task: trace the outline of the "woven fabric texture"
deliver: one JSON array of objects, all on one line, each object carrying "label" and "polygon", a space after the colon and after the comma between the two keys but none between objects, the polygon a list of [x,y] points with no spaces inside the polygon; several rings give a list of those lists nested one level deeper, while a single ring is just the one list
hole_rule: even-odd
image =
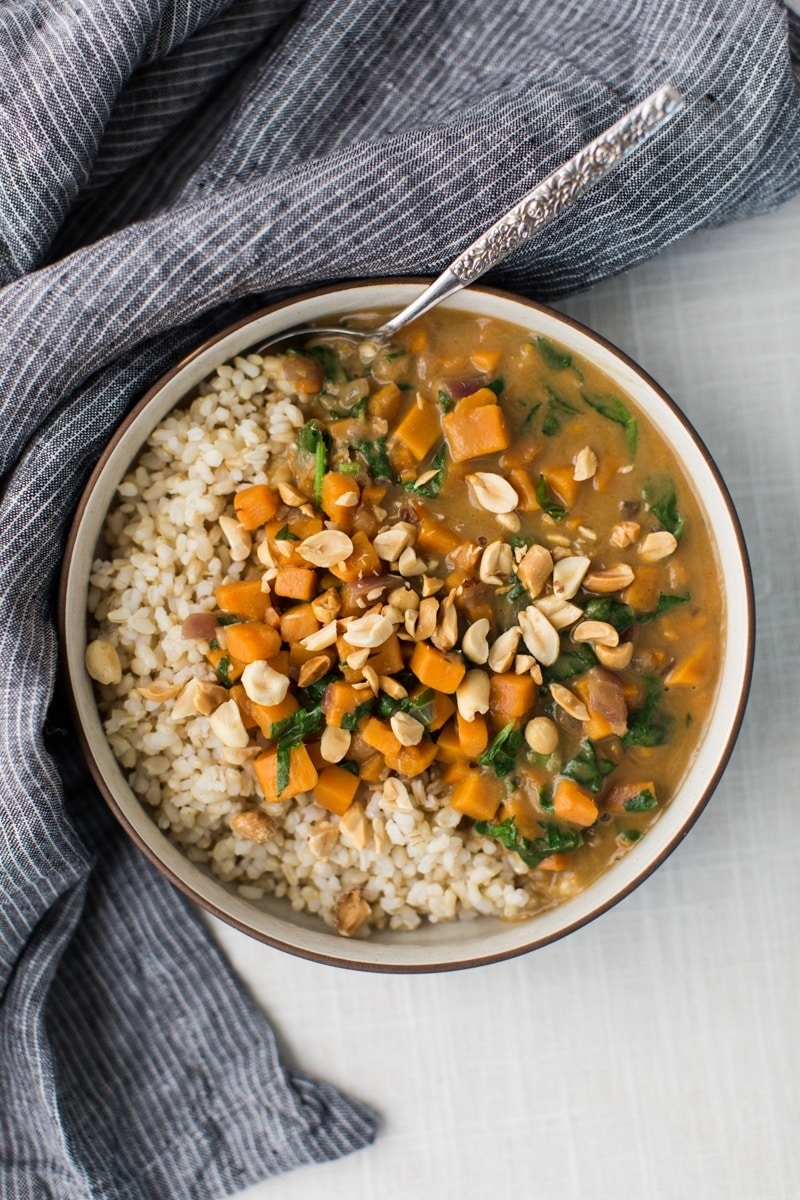
[{"label": "woven fabric texture", "polygon": [[687,112],[495,274],[494,282],[538,298],[561,296],[631,267],[695,228],[765,211],[800,189],[797,20],[775,0],[557,0],[450,0],[307,0],[7,0],[0,13],[0,663],[0,1196],[15,1200],[210,1199],[300,1164],[332,1158],[370,1142],[377,1122],[368,1108],[281,1066],[272,1032],[231,974],[192,910],[143,860],[109,818],[78,756],[58,683],[54,597],[64,540],[81,488],[115,426],[158,375],[205,335],[283,291],[343,278],[436,272],[516,198],[666,79],[686,93]]}]

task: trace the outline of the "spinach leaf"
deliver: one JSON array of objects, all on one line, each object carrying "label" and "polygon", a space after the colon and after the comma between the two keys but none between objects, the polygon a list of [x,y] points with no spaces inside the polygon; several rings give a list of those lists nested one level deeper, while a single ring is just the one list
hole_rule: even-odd
[{"label": "spinach leaf", "polygon": [[233,682],[230,678],[229,674],[230,662],[229,658],[225,655],[218,663],[216,667],[216,673],[220,682],[224,687],[229,688],[233,686]]},{"label": "spinach leaf", "polygon": [[517,604],[524,600],[526,604],[530,602],[530,597],[528,592],[519,576],[515,574],[514,581],[509,590],[505,594],[505,599],[512,604]]},{"label": "spinach leaf", "polygon": [[279,797],[288,785],[290,774],[291,752],[292,746],[288,744],[279,743],[277,749],[277,765],[276,794]]},{"label": "spinach leaf", "polygon": [[579,411],[575,406],[564,400],[548,388],[550,398],[547,403],[546,415],[542,425],[542,433],[550,438],[560,432],[562,421],[575,414]]},{"label": "spinach leaf", "polygon": [[284,540],[299,541],[299,538],[289,530],[288,524],[285,524],[275,535],[275,541]]},{"label": "spinach leaf", "polygon": [[562,651],[554,664],[543,669],[543,681],[547,684],[554,682],[562,682],[586,671],[592,667],[598,665],[598,660],[594,652],[588,644],[580,644],[573,650]]},{"label": "spinach leaf", "polygon": [[321,502],[323,481],[327,466],[328,449],[331,440],[328,432],[321,427],[318,421],[312,420],[299,431],[297,442],[299,450],[314,456],[315,460],[314,485],[314,495],[315,503],[319,506]]},{"label": "spinach leaf", "polygon": [[639,812],[651,810],[657,806],[657,800],[650,789],[645,789],[623,802],[623,808],[628,812]]},{"label": "spinach leaf", "polygon": [[533,421],[536,414],[541,407],[541,401],[530,406],[526,415],[520,427],[519,432],[520,436],[526,435],[532,427]]},{"label": "spinach leaf", "polygon": [[585,605],[584,614],[586,618],[605,622],[612,625],[618,632],[622,632],[635,623],[647,623],[676,607],[689,601],[691,595],[666,594],[660,595],[655,609],[650,612],[637,613],[628,605],[607,596],[591,598]]},{"label": "spinach leaf", "polygon": [[341,362],[339,355],[332,348],[321,345],[317,345],[307,348],[301,352],[314,359],[323,367],[326,379],[330,382],[337,384],[348,382],[350,377]]},{"label": "spinach leaf", "polygon": [[532,839],[521,836],[517,830],[515,819],[511,817],[498,824],[487,821],[476,822],[475,829],[480,835],[492,837],[499,841],[507,849],[516,852],[527,866],[534,868],[546,858],[555,853],[569,853],[579,848],[584,843],[580,833],[560,829],[557,825],[548,823],[543,826],[543,836]]},{"label": "spinach leaf", "polygon": [[220,645],[218,639],[215,637],[210,640],[209,645],[209,649],[214,650],[220,649]]},{"label": "spinach leaf", "polygon": [[634,829],[623,830],[621,837],[622,836],[627,843],[634,843],[642,837],[641,831]]},{"label": "spinach leaf", "polygon": [[503,378],[499,378],[490,382],[486,386],[498,397],[503,391],[505,386]]},{"label": "spinach leaf", "polygon": [[655,619],[674,608],[688,602],[691,598],[689,592],[683,595],[677,594],[662,594],[659,595],[656,607],[653,611],[639,614],[635,618],[640,623],[647,623]]},{"label": "spinach leaf", "polygon": [[583,393],[582,398],[587,405],[609,420],[622,426],[626,434],[626,440],[629,453],[634,456],[636,452],[638,439],[638,428],[636,420],[627,407],[618,397],[611,395],[591,398]]},{"label": "spinach leaf", "polygon": [[341,419],[354,418],[363,420],[366,415],[370,397],[368,395],[363,397],[346,410],[331,410],[330,415],[336,419]]},{"label": "spinach leaf", "polygon": [[654,747],[664,744],[668,736],[668,724],[665,715],[658,710],[662,694],[662,685],[659,678],[649,673],[643,677],[647,696],[642,707],[632,713],[629,720],[628,730],[622,737],[622,743],[626,746],[638,745],[645,747]]},{"label": "spinach leaf", "polygon": [[518,753],[524,742],[524,736],[523,732],[514,728],[514,722],[509,722],[495,737],[489,745],[487,749],[477,760],[479,765],[492,768],[497,776],[502,778],[511,773],[515,766]]},{"label": "spinach leaf", "polygon": [[675,485],[670,477],[665,476],[657,483],[647,483],[641,492],[644,499],[663,527],[679,540],[684,530],[685,520],[682,515],[678,512]]},{"label": "spinach leaf", "polygon": [[321,705],[324,693],[329,684],[342,680],[342,676],[334,672],[330,672],[317,681],[308,685],[302,689],[302,692],[306,708],[314,708]]},{"label": "spinach leaf", "polygon": [[549,369],[559,371],[567,368],[572,365],[572,359],[571,355],[560,350],[548,339],[542,336],[537,336],[537,347],[546,365]]},{"label": "spinach leaf", "polygon": [[386,361],[392,361],[407,356],[408,351],[403,348],[398,349],[393,351],[385,352],[383,356]]},{"label": "spinach leaf", "polygon": [[241,619],[237,616],[232,614],[221,614],[215,618],[218,626],[228,626],[235,623],[240,623]]},{"label": "spinach leaf", "polygon": [[374,479],[382,478],[393,481],[393,472],[387,453],[386,438],[382,437],[371,441],[363,439],[352,444],[354,449],[363,455],[370,473]]},{"label": "spinach leaf", "polygon": [[272,740],[290,747],[297,746],[302,742],[304,738],[318,731],[325,721],[321,705],[316,705],[310,709],[300,709],[290,716],[272,724],[270,736]]},{"label": "spinach leaf", "polygon": [[348,771],[355,776],[359,776],[359,765],[355,760],[345,759],[340,761],[338,765],[342,768]]},{"label": "spinach leaf", "polygon": [[455,402],[451,396],[442,389],[438,389],[438,399],[442,410],[445,414],[451,412],[455,406]]},{"label": "spinach leaf", "polygon": [[433,689],[424,689],[417,697],[406,697],[399,699],[394,699],[383,693],[379,702],[378,711],[380,716],[387,718],[400,711],[412,716],[427,728],[434,719],[436,709]]},{"label": "spinach leaf", "polygon": [[599,757],[593,743],[586,739],[581,745],[577,754],[562,767],[561,775],[571,779],[595,793],[599,791],[606,776],[615,769],[615,765],[612,761]]},{"label": "spinach leaf", "polygon": [[442,486],[445,474],[446,445],[443,443],[433,460],[430,467],[437,473],[424,484],[403,483],[402,485],[406,490],[415,495],[432,499],[438,497]]},{"label": "spinach leaf", "polygon": [[584,616],[588,619],[604,622],[611,625],[619,632],[623,632],[637,619],[633,608],[608,596],[591,598],[586,604],[584,610]]},{"label": "spinach leaf", "polygon": [[536,498],[541,508],[545,512],[555,520],[560,522],[567,514],[567,509],[553,500],[550,496],[546,480],[543,474],[540,474],[536,489]]},{"label": "spinach leaf", "polygon": [[342,718],[341,727],[346,730],[351,732],[355,730],[360,720],[371,713],[373,706],[373,699],[371,698],[357,706],[355,710],[345,714]]}]

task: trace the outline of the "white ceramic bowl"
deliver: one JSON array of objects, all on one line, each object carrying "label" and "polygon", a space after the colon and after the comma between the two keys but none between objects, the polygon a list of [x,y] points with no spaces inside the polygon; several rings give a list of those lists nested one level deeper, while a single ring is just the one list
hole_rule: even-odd
[{"label": "white ceramic bowl", "polygon": [[342,939],[311,915],[294,913],[285,900],[248,901],[190,860],[166,838],[130,789],[105,737],[89,678],[84,669],[88,580],[98,538],[117,487],[152,429],[218,365],[279,331],[308,322],[326,324],[337,314],[381,308],[399,310],[421,291],[421,281],[388,281],[345,285],[302,296],[263,311],[221,332],[179,363],[150,390],[118,430],[90,478],[75,517],[65,558],[60,599],[61,642],[79,735],[94,778],[118,819],[153,863],[179,888],[210,912],[263,942],[307,958],[353,968],[403,972],[451,969],[489,962],[522,953],[557,939],[603,913],[645,879],[684,838],[714,790],[730,754],[743,716],[751,674],[754,637],[752,588],[745,544],[728,492],[708,452],[679,409],[639,367],[604,340],[572,320],[539,305],[492,289],[472,287],[448,302],[448,308],[495,317],[549,337],[604,369],[655,423],[692,480],[716,542],[725,600],[724,654],[714,708],[701,745],[679,791],[647,834],[611,869],[578,896],[526,922],[506,923],[491,918],[423,925],[414,932],[375,932],[366,940]]}]

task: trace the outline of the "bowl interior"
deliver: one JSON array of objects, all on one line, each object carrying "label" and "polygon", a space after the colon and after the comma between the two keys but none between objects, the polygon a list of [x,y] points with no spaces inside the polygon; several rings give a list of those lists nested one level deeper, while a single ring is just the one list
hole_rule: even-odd
[{"label": "bowl interior", "polygon": [[753,618],[750,574],[742,535],[730,498],[707,450],[679,410],[638,367],[603,340],[575,322],[541,306],[490,289],[470,288],[446,303],[449,308],[493,317],[549,337],[596,364],[617,382],[655,424],[685,467],[716,543],[725,600],[725,647],[714,706],[704,737],[679,792],[646,835],[624,858],[582,893],[550,911],[523,922],[505,923],[488,918],[424,925],[414,932],[373,931],[369,939],[341,939],[312,916],[292,912],[285,900],[249,901],[193,863],[162,834],[128,785],[106,739],[90,682],[84,668],[88,579],[105,516],[126,471],[156,424],[220,363],[290,326],[329,319],[335,315],[377,308],[401,309],[421,292],[421,283],[393,280],[329,289],[273,307],[229,329],[193,353],[156,384],[123,424],[92,475],[75,518],[64,564],[60,615],[63,652],[81,738],[93,775],[113,810],[142,849],[176,885],[216,915],[265,942],[316,960],[354,967],[395,971],[448,969],[507,957],[553,940],[600,914],[644,879],[684,837],[716,785],[738,732],[748,691],[753,651]]}]

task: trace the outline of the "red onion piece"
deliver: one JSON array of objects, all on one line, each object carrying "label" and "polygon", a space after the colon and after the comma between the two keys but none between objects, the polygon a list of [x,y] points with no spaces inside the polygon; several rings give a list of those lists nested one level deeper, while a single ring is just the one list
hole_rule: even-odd
[{"label": "red onion piece", "polygon": [[381,588],[381,589],[398,586],[407,582],[400,574],[369,575],[361,578],[355,582],[349,585],[353,593],[358,596],[363,595],[374,589]]},{"label": "red onion piece", "polygon": [[182,624],[182,636],[183,640],[212,639],[216,633],[217,623],[215,618],[211,613],[197,612],[189,615]]},{"label": "red onion piece", "polygon": [[619,677],[604,669],[595,667],[588,671],[585,677],[588,688],[588,707],[607,720],[614,734],[620,736],[627,731],[627,710],[623,684]]},{"label": "red onion piece", "polygon": [[449,380],[442,380],[440,384],[442,390],[446,392],[453,400],[459,400],[472,395],[484,386],[484,381],[480,379],[451,379]]}]

